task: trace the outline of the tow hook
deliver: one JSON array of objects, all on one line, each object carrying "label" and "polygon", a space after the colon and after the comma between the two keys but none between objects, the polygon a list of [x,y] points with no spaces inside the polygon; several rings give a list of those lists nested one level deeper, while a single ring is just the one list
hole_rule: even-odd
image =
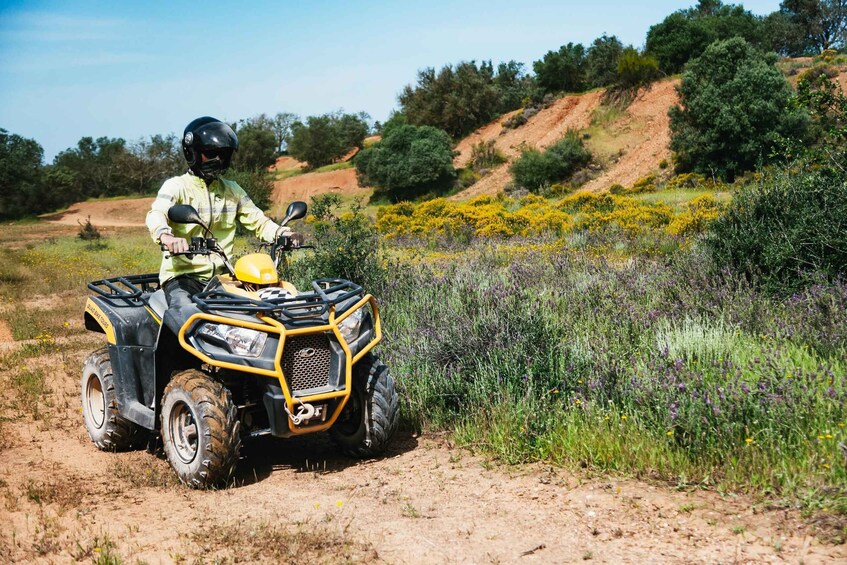
[{"label": "tow hook", "polygon": [[315,415],[316,411],[315,407],[311,404],[301,402],[297,408],[297,413],[293,414],[288,408],[287,405],[283,407],[291,420],[295,425],[299,425],[305,421],[309,420]]}]

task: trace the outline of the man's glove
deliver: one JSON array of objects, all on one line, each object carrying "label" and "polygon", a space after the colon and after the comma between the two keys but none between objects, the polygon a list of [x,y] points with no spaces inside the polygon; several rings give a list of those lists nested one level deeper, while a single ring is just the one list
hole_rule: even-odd
[{"label": "man's glove", "polygon": [[279,239],[281,237],[286,236],[290,236],[292,233],[292,229],[286,226],[281,226],[277,231],[275,235],[275,239]]}]

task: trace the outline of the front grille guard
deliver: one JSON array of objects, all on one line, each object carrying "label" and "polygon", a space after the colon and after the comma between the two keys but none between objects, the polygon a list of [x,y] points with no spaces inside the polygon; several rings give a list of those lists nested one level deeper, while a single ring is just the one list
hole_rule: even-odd
[{"label": "front grille guard", "polygon": [[[361,298],[364,292],[361,286],[344,279],[318,279],[311,282],[312,292],[304,293],[293,297],[269,299],[265,300],[248,298],[218,289],[202,292],[193,296],[194,302],[203,310],[238,312],[248,314],[282,317],[294,325],[309,325],[325,321],[327,313],[332,306],[337,306],[354,297]],[[350,308],[356,301],[352,301],[336,310],[336,315],[340,316]]]},{"label": "front grille guard", "polygon": [[[301,425],[288,420],[290,436],[327,430],[334,424],[348,400],[352,389],[352,367],[382,340],[381,324],[377,304],[370,294],[344,305],[340,314],[329,307],[362,293],[360,286],[338,279],[322,279],[314,282],[326,284],[326,288],[319,288],[326,295],[346,288],[350,289],[337,297],[321,299],[327,303],[328,315],[324,318],[312,316],[303,320],[306,324],[294,325],[290,320],[282,321],[273,315],[279,308],[278,303],[290,302],[291,299],[267,301],[250,300],[254,304],[268,301],[274,308],[251,309],[238,307],[237,312],[255,312],[260,321],[248,321],[205,312],[192,315],[178,333],[178,339],[183,348],[203,362],[216,367],[277,379],[283,391],[287,412],[292,413],[304,402],[335,402],[335,406],[326,422],[318,424]],[[343,386],[338,390],[300,396],[296,396],[282,367],[285,342],[295,336],[302,336],[319,333],[331,333],[344,351]],[[281,342],[276,353],[273,369],[245,366],[214,359],[187,341],[186,333],[202,321],[228,324],[278,335]],[[340,333],[339,324],[356,309],[370,307],[373,317],[373,326],[370,340],[354,353]],[[209,299],[201,296],[198,305],[208,303]],[[239,301],[250,301],[238,296],[229,295]],[[232,309],[216,307],[217,311]]]}]

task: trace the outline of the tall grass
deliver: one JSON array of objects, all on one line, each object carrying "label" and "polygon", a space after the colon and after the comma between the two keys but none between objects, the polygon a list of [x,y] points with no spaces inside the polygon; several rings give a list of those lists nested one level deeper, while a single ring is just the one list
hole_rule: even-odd
[{"label": "tall grass", "polygon": [[577,249],[559,246],[500,246],[474,247],[446,262],[421,262],[394,284],[383,298],[387,337],[382,348],[405,392],[407,418],[414,427],[454,429],[458,438],[508,462],[547,460],[655,476],[675,482],[704,484],[801,498],[836,506],[847,514],[847,469],[836,443],[847,439],[847,332],[836,321],[847,319],[847,285],[817,286],[783,301],[764,295],[741,279],[711,271],[697,248],[651,257],[638,255],[612,262],[589,246]]}]

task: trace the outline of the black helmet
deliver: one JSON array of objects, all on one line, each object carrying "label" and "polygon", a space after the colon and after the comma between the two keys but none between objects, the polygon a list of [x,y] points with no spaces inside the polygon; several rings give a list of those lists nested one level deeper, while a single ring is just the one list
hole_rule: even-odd
[{"label": "black helmet", "polygon": [[[182,148],[190,170],[199,177],[209,182],[218,178],[230,165],[233,153],[238,149],[238,140],[236,134],[229,125],[217,119],[206,116],[194,120],[186,126],[182,140]],[[205,162],[201,159],[201,153],[205,154],[207,158]]]}]

